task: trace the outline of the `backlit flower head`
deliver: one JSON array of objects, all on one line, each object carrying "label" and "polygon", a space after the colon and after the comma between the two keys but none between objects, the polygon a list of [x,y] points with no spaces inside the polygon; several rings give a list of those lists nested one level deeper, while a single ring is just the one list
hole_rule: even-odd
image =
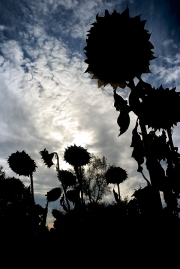
[{"label": "backlit flower head", "polygon": [[109,184],[119,184],[126,180],[128,177],[127,172],[123,169],[119,167],[110,166],[105,175],[105,177],[108,185]]},{"label": "backlit flower head", "polygon": [[126,82],[130,81],[136,77],[139,79],[142,73],[150,73],[149,66],[149,61],[156,58],[151,50],[154,48],[149,40],[151,35],[144,28],[146,21],[140,21],[140,15],[133,18],[129,17],[129,10],[128,8],[121,14],[115,11],[110,15],[106,9],[104,17],[96,16],[96,21],[91,25],[93,25],[88,32],[86,41],[88,45],[84,48],[87,58],[85,61],[88,65],[87,72],[93,75],[92,79],[98,79],[98,86],[105,86],[109,83],[114,88],[120,87],[123,88],[126,86]]},{"label": "backlit flower head", "polygon": [[29,155],[24,151],[20,152],[17,151],[16,153],[12,153],[10,157],[9,155],[8,161],[9,165],[12,170],[13,171],[17,174],[21,176],[22,175],[26,176],[30,176],[33,172],[35,172],[37,166],[36,165],[35,161],[31,159]]},{"label": "backlit flower head", "polygon": [[161,86],[160,87],[156,89],[152,88],[152,90],[148,92],[148,93],[143,99],[142,106],[145,123],[149,127],[155,128],[158,129],[167,129],[173,127],[173,125],[177,125],[177,124],[180,120],[180,92],[176,92],[174,88],[170,90],[169,88],[164,89],[161,84]]},{"label": "backlit flower head", "polygon": [[75,167],[77,167],[85,165],[89,163],[90,157],[90,153],[86,151],[88,150],[80,146],[76,146],[74,143],[74,146],[71,146],[66,149],[65,150],[64,157],[65,161],[69,163],[71,165]]}]

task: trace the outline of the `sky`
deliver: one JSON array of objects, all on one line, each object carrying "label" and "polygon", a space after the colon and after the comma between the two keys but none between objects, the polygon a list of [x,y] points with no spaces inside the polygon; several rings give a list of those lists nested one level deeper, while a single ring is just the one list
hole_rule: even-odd
[{"label": "sky", "polygon": [[[0,163],[3,167],[7,176],[13,176],[18,177],[8,166],[7,159],[12,153],[24,150],[36,163],[38,167],[34,175],[35,201],[45,207],[46,202],[45,195],[51,189],[60,186],[56,176],[55,166],[49,169],[43,164],[39,152],[45,148],[50,152],[58,152],[60,160],[60,169],[70,168],[63,158],[65,149],[72,145],[82,146],[95,155],[100,157],[105,156],[108,163],[121,167],[128,172],[128,180],[121,184],[121,196],[131,196],[135,188],[144,187],[147,183],[137,171],[137,164],[131,156],[133,150],[130,146],[132,137],[132,130],[135,126],[136,116],[130,111],[131,123],[128,131],[118,138],[119,128],[117,124],[118,113],[114,107],[113,91],[111,86],[97,88],[97,80],[92,80],[90,74],[84,73],[87,68],[86,59],[83,48],[86,44],[86,35],[97,15],[103,16],[106,9],[111,13],[115,10],[121,14],[129,6],[130,17],[134,17],[141,14],[141,20],[147,20],[145,28],[152,34],[150,40],[154,47],[154,54],[158,58],[150,62],[151,74],[143,74],[142,79],[157,88],[161,85],[165,88],[175,88],[180,92],[180,4],[178,0],[115,0],[35,0],[0,0],[0,128],[1,132],[0,139]],[[173,129],[173,139],[176,147],[180,147],[179,125]],[[117,93],[128,100],[129,88],[122,89],[118,88]],[[26,186],[30,185],[30,178],[21,176],[20,178]],[[50,208],[59,208],[58,203],[51,203]],[[49,209],[48,221],[52,224],[52,218]],[[112,195],[106,198],[112,201]]]}]

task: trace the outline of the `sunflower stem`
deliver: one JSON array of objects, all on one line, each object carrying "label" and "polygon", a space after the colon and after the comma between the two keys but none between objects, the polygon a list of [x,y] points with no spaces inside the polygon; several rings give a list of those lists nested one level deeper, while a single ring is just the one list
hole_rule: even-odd
[{"label": "sunflower stem", "polygon": [[45,212],[43,218],[43,224],[46,225],[47,216],[48,212],[48,199],[47,201],[45,209]]},{"label": "sunflower stem", "polygon": [[119,198],[119,204],[120,202],[120,190],[119,183],[117,184],[118,188],[118,192]]},{"label": "sunflower stem", "polygon": [[[146,128],[142,111],[140,111],[139,120],[139,122],[142,134],[144,147],[146,155],[147,163],[149,163],[150,164],[148,168],[149,173],[151,182],[153,189],[154,193],[154,197],[156,204],[157,208],[157,213],[162,213],[162,204],[159,191],[157,187],[156,186],[156,180],[155,173],[153,170],[153,159],[152,157],[150,148],[148,139],[147,132]],[[133,91],[135,87],[135,86],[133,79],[128,85],[129,89],[130,87],[131,91]]]},{"label": "sunflower stem", "polygon": [[[65,196],[66,201],[68,208],[69,212],[70,210],[70,206],[69,202],[67,198],[66,188],[65,188],[63,183],[62,180],[61,180],[62,186]],[[60,176],[61,179],[61,177],[61,175],[59,163],[59,157],[57,153],[55,151],[57,162],[57,168],[56,169],[57,171]]]},{"label": "sunflower stem", "polygon": [[173,153],[174,151],[174,146],[172,138],[172,134],[170,126],[168,129],[167,127],[167,132],[169,140],[170,147],[171,149]]},{"label": "sunflower stem", "polygon": [[83,199],[83,195],[82,182],[82,174],[81,165],[79,168],[80,174],[79,172],[80,176],[80,181],[81,195],[81,200],[82,206],[83,208],[83,203],[84,203]]},{"label": "sunflower stem", "polygon": [[31,192],[33,203],[35,204],[34,196],[34,192],[33,181],[33,176],[31,172],[30,176],[31,184]]}]

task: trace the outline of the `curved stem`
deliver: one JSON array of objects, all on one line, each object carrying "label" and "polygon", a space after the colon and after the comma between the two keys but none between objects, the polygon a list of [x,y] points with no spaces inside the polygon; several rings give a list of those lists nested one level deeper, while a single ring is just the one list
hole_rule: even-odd
[{"label": "curved stem", "polygon": [[60,182],[61,180],[63,190],[65,195],[66,202],[67,202],[68,209],[70,212],[70,207],[69,200],[67,198],[66,188],[65,187],[62,180],[61,179],[61,175],[59,163],[59,157],[57,153],[55,151],[57,161],[57,165],[56,169],[60,177]]},{"label": "curved stem", "polygon": [[[157,213],[160,212],[162,212],[162,205],[159,191],[157,187],[156,186],[156,171],[154,171],[153,164],[153,158],[151,154],[146,128],[142,111],[140,111],[139,120],[139,122],[142,134],[144,147],[146,155],[147,161],[149,164],[148,170],[149,172],[151,182],[154,192],[154,198],[156,202],[157,206]],[[135,86],[133,79],[128,85],[132,92],[134,90]]]}]

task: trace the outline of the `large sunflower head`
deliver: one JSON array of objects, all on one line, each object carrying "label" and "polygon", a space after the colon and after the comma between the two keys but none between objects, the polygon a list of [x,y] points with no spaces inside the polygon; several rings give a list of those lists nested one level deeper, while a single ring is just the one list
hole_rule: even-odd
[{"label": "large sunflower head", "polygon": [[85,165],[89,163],[90,159],[90,154],[87,150],[80,146],[76,146],[74,143],[74,146],[71,146],[66,149],[65,150],[64,157],[65,161],[69,163],[71,165],[75,167],[77,167]]},{"label": "large sunflower head", "polygon": [[173,127],[173,125],[177,125],[177,124],[180,120],[180,92],[176,92],[174,88],[170,90],[169,88],[164,89],[161,84],[161,86],[160,87],[156,89],[152,88],[152,90],[143,98],[142,107],[143,113],[145,120],[145,124],[149,127],[155,128],[158,129],[167,129]]},{"label": "large sunflower head", "polygon": [[9,155],[8,162],[10,167],[15,173],[20,175],[29,176],[34,172],[35,172],[37,166],[36,165],[35,161],[31,159],[29,155],[24,151],[20,152],[17,151],[16,153],[12,153],[10,157]]},{"label": "large sunflower head", "polygon": [[87,72],[93,75],[92,79],[98,79],[98,87],[109,84],[114,88],[118,86],[122,88],[126,87],[126,82],[130,81],[136,77],[140,78],[142,73],[149,73],[149,61],[156,58],[151,50],[154,48],[150,41],[150,34],[144,28],[146,21],[140,21],[140,15],[130,19],[128,8],[121,14],[115,11],[110,15],[106,9],[104,17],[96,16],[96,21],[91,25],[93,25],[88,32],[87,37],[87,46],[84,48],[87,59],[84,61],[89,65],[86,71]]},{"label": "large sunflower head", "polygon": [[127,172],[123,169],[120,167],[118,167],[110,166],[105,175],[105,177],[108,185],[109,184],[119,184],[126,180],[128,177]]}]

